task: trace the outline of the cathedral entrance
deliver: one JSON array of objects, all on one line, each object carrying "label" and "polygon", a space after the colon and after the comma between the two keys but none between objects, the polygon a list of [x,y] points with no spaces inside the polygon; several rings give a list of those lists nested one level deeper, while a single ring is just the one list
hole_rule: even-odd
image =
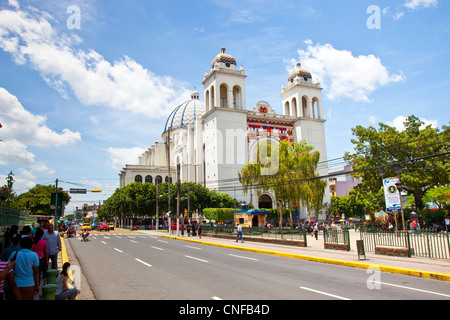
[{"label": "cathedral entrance", "polygon": [[265,194],[264,194],[260,196],[258,203],[258,207],[261,209],[272,209],[273,207],[272,203],[272,199],[269,195]]}]

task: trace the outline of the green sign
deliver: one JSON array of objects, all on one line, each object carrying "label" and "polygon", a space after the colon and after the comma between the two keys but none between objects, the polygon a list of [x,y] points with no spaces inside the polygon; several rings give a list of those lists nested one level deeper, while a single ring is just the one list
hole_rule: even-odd
[{"label": "green sign", "polygon": [[[55,216],[55,207],[56,209],[56,216],[60,217],[62,214],[62,200],[63,196],[60,192],[56,198],[57,193],[52,193],[51,195],[51,199],[50,212],[52,216]],[[56,203],[56,199],[57,201],[57,205],[55,205]]]}]

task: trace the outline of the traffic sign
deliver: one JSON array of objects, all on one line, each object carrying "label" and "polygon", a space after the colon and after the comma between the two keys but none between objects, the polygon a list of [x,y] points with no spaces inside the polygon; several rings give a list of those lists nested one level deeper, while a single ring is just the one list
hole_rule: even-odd
[{"label": "traffic sign", "polygon": [[87,192],[87,190],[85,189],[79,189],[71,188],[70,191],[70,193],[77,194],[86,194]]}]

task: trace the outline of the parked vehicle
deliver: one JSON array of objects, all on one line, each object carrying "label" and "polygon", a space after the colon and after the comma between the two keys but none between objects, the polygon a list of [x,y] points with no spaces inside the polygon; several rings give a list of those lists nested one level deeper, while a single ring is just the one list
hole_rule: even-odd
[{"label": "parked vehicle", "polygon": [[114,223],[109,223],[108,225],[110,229],[110,230],[114,230],[115,227]]}]

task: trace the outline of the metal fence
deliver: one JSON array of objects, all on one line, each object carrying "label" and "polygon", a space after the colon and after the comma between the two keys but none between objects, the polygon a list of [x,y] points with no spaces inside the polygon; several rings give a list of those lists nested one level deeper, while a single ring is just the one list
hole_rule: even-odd
[{"label": "metal fence", "polygon": [[29,219],[29,215],[27,213],[13,209],[5,207],[0,207],[0,227],[6,227],[14,225],[22,226],[28,224]]},{"label": "metal fence", "polygon": [[[277,240],[284,239],[282,240],[303,241],[306,243],[307,233],[305,230],[286,228],[281,229],[277,228],[263,228],[254,227],[250,228],[242,228],[242,235],[249,238],[256,237],[254,238],[273,239]],[[218,234],[229,235],[236,235],[236,228],[231,226],[214,226],[202,225],[203,232],[206,233]]]},{"label": "metal fence", "polygon": [[376,230],[360,229],[360,239],[364,241],[365,250],[369,252],[374,252],[377,246],[400,248],[404,248],[408,249],[411,256],[432,258],[439,259],[450,259],[450,239],[448,231],[440,232],[436,232],[435,230],[423,229],[416,232],[412,231],[394,231]]},{"label": "metal fence", "polygon": [[324,243],[327,244],[341,244],[347,246],[347,251],[350,251],[350,237],[349,230],[347,229],[340,229],[331,228],[327,229],[323,229],[323,235]]}]

